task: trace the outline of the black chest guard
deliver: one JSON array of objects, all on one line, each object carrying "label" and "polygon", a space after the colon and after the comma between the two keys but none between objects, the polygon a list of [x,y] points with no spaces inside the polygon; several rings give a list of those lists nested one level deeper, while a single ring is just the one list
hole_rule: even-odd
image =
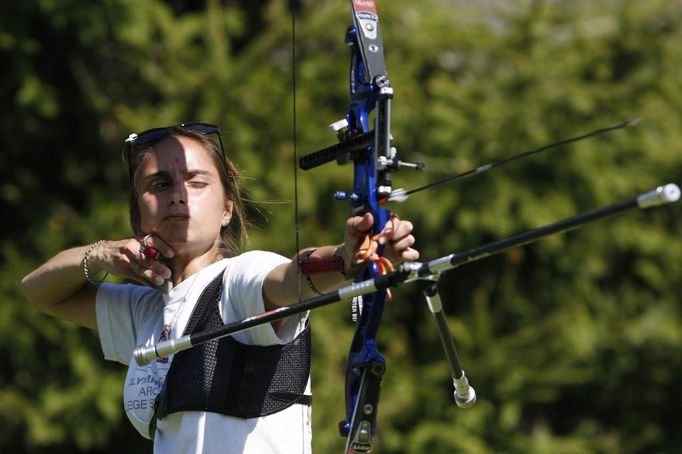
[{"label": "black chest guard", "polygon": [[[175,355],[161,391],[157,398],[155,416],[162,418],[171,413],[181,411],[207,411],[243,418],[252,418],[276,413],[296,403],[311,405],[311,395],[304,395],[310,372],[311,346],[310,325],[301,334],[288,344],[271,346],[250,346],[239,343],[230,336],[206,342]],[[220,273],[203,291],[189,321],[184,335],[221,326],[223,322],[219,312],[223,273]]]}]

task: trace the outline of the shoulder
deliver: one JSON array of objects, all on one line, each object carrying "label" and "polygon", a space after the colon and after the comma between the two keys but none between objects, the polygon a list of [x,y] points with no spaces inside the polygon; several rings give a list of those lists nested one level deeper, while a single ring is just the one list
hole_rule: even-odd
[{"label": "shoulder", "polygon": [[105,310],[111,313],[124,313],[128,312],[136,318],[144,318],[149,315],[162,309],[162,297],[160,292],[152,288],[140,285],[126,284],[101,284],[97,293],[97,302],[98,312]]},{"label": "shoulder", "polygon": [[118,361],[124,364],[129,364],[132,352],[141,336],[145,337],[148,331],[153,331],[152,326],[158,325],[163,313],[163,299],[159,292],[151,288],[139,285],[125,284],[102,284],[98,290],[96,312],[97,326],[101,344],[105,359]]},{"label": "shoulder", "polygon": [[226,275],[239,276],[248,276],[253,275],[260,276],[264,276],[273,269],[278,266],[284,264],[289,263],[290,259],[281,255],[272,252],[257,250],[252,250],[226,260]]},{"label": "shoulder", "polygon": [[238,262],[264,261],[266,262],[271,261],[283,263],[290,261],[290,259],[279,254],[273,252],[261,250],[250,250],[227,260]]},{"label": "shoulder", "polygon": [[115,300],[119,303],[126,300],[132,303],[142,303],[157,299],[161,296],[160,292],[152,288],[146,286],[130,284],[112,284],[104,283],[99,286],[97,296],[98,300]]}]

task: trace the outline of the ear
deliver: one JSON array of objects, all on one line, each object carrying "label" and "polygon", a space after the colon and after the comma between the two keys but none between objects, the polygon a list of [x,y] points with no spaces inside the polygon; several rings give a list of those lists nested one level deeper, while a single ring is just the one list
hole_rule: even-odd
[{"label": "ear", "polygon": [[223,213],[222,220],[222,226],[224,227],[228,225],[230,221],[232,216],[233,206],[234,206],[232,201],[230,200],[226,200],[225,205],[225,209]]}]

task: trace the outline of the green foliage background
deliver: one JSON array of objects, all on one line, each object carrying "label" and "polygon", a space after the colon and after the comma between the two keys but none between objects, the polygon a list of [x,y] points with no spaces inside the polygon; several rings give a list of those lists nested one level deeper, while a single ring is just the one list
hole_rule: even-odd
[{"label": "green foliage background", "polygon": [[[123,368],[103,361],[95,334],[40,314],[27,304],[19,289],[20,278],[63,247],[129,236],[126,203],[126,171],[119,154],[122,141],[130,132],[183,121],[206,120],[222,125],[230,156],[244,172],[255,224],[248,247],[295,253],[294,158],[335,142],[325,126],[341,117],[346,110],[348,53],[342,40],[351,15],[346,1],[296,1],[296,141],[293,128],[292,25],[289,1],[31,0],[5,4],[0,15],[0,100],[0,208],[7,221],[0,224],[0,435],[1,452],[69,453],[150,452],[151,445],[137,436],[126,422],[121,403]],[[425,160],[428,171],[418,175],[405,171],[394,178],[396,185],[410,188],[554,140],[640,116],[641,125],[539,156],[464,182],[417,194],[394,210],[413,221],[423,259],[432,259],[626,198],[668,182],[682,182],[682,4],[663,0],[537,1],[379,0],[389,76],[394,87],[393,134],[403,160]],[[379,339],[389,365],[382,390],[377,447],[379,453],[672,453],[682,451],[677,413],[682,401],[682,350],[680,206],[623,216],[456,269],[442,279],[441,292],[465,369],[478,394],[478,405],[464,411],[453,405],[448,371],[428,309],[414,288],[401,288],[387,308]],[[349,308],[341,305],[314,312],[314,453],[340,452],[344,445],[335,428],[343,415],[343,378],[346,350],[353,332]],[[331,166],[297,174],[300,246],[339,241],[347,206],[329,202],[332,191],[350,187],[350,168]]]}]

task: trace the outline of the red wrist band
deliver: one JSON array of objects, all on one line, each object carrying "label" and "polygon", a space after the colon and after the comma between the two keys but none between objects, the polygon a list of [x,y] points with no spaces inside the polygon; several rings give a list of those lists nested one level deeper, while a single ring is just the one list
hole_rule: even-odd
[{"label": "red wrist band", "polygon": [[306,275],[331,272],[337,271],[345,275],[345,263],[342,257],[335,255],[330,258],[319,259],[310,257],[315,250],[312,250],[305,253],[299,262],[299,269],[302,274]]}]

